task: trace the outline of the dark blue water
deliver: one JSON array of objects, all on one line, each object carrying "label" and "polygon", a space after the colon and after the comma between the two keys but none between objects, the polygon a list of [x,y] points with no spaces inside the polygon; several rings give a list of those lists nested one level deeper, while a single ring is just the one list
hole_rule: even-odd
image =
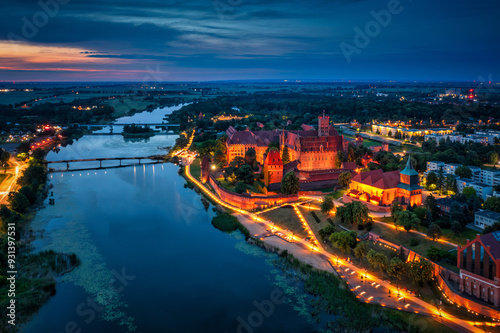
[{"label": "dark blue water", "polygon": [[[184,187],[185,180],[177,174],[178,167],[171,163],[74,173],[54,173],[51,178],[56,205],[40,210],[32,225],[33,230],[45,233],[34,242],[36,250],[51,249],[67,253],[76,253],[82,262],[79,268],[61,278],[56,288],[57,292],[21,331],[29,333],[42,332],[297,332],[309,332],[313,330],[307,316],[299,314],[306,306],[298,287],[273,265],[276,256],[246,243],[240,233],[226,234],[215,229],[210,223],[214,213],[211,207],[206,211],[196,193]],[[155,150],[157,146],[171,144],[174,139],[166,136],[147,142],[127,144],[121,136],[105,137],[84,137],[74,144],[48,156],[48,160],[82,157],[140,156]]]}]

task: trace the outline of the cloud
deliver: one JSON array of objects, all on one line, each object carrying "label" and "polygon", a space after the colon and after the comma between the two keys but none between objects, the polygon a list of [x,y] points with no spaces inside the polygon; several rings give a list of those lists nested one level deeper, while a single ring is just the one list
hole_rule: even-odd
[{"label": "cloud", "polygon": [[[354,54],[352,63],[348,65],[339,47],[340,42],[353,43],[355,26],[363,29],[373,18],[369,11],[380,11],[387,7],[387,1],[371,0],[311,0],[306,2],[297,0],[215,0],[146,0],[142,1],[122,0],[71,0],[68,4],[60,6],[57,14],[31,38],[27,38],[29,44],[36,47],[81,49],[80,68],[100,70],[103,61],[114,74],[120,77],[143,71],[145,67],[161,65],[169,68],[173,75],[195,76],[195,68],[202,77],[211,74],[226,79],[231,73],[224,70],[231,68],[233,75],[253,76],[257,73],[274,78],[278,75],[309,78],[329,76],[333,78],[399,75],[434,77],[443,75],[474,79],[477,73],[499,75],[499,68],[500,44],[496,42],[496,32],[500,30],[500,8],[495,0],[484,0],[472,4],[465,0],[422,0],[416,1],[400,0],[404,9],[401,14],[393,16],[390,24],[382,29],[359,54]],[[33,22],[33,16],[41,10],[38,1],[4,0],[0,20],[0,41],[7,41],[9,32],[22,36],[23,21]],[[15,53],[1,54],[0,63],[4,68],[21,68],[26,65],[24,56],[17,59]],[[40,53],[41,63],[49,63],[54,54]],[[457,67],[455,73],[451,75],[450,63]],[[16,78],[13,72],[6,77]],[[54,69],[63,67],[46,65]]]}]

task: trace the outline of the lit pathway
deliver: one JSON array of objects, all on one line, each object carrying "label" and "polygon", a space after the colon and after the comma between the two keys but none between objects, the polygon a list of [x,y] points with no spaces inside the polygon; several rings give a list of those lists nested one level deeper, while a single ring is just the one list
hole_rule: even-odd
[{"label": "lit pathway", "polygon": [[[325,257],[334,265],[341,265],[343,272],[339,268],[339,273],[344,276],[352,289],[356,288],[359,283],[355,279],[365,275],[367,280],[363,283],[365,290],[358,293],[359,298],[363,297],[367,303],[375,302],[376,298],[372,295],[382,294],[386,295],[385,291],[382,293],[380,287],[384,287],[386,291],[391,291],[391,295],[398,295],[398,291],[395,286],[368,273],[356,266],[328,252],[321,247],[300,238],[287,231],[276,226],[271,222],[261,218],[255,214],[228,204],[221,200],[190,174],[190,166],[186,164],[185,171],[186,176],[209,197],[218,204],[230,210],[241,214],[247,216],[255,222],[261,223],[271,230],[281,233],[294,242],[302,245],[321,255]],[[460,319],[444,312],[439,313],[437,307],[430,304],[399,289],[399,294],[402,299],[397,301],[393,298],[393,301],[387,300],[381,304],[388,306],[406,310],[428,315],[457,331],[470,332],[482,332],[484,331],[474,326],[474,322]],[[353,290],[356,294],[361,287]],[[400,304],[403,298],[405,301],[404,305]],[[487,323],[491,325],[496,325],[496,323]],[[396,306],[389,303],[396,303]]]},{"label": "lit pathway", "polygon": [[[390,216],[390,213],[386,213],[372,212],[370,210],[369,215],[373,218],[381,218],[386,216]],[[380,221],[374,220],[374,222],[388,227],[397,230],[396,226],[393,224]],[[440,239],[438,239],[435,241],[452,246],[456,248],[458,247],[458,245],[448,241]],[[419,231],[414,230],[410,230],[410,233],[413,233],[418,234],[426,238],[428,236],[424,233]],[[312,200],[321,201],[323,197],[317,196],[308,196],[306,197]],[[345,205],[345,204],[337,200],[333,200],[336,206],[336,207]]]},{"label": "lit pathway", "polygon": [[9,161],[10,163],[11,161],[14,167],[15,165],[15,172],[14,176],[7,180],[3,182],[2,182],[1,186],[0,199],[0,204],[7,204],[7,201],[9,193],[16,187],[18,177],[20,175],[23,168],[21,163],[14,159],[16,158],[12,157],[12,155]]}]

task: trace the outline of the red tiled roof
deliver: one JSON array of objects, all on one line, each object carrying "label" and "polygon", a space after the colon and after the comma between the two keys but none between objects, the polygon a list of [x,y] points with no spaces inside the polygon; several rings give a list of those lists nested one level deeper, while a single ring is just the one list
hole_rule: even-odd
[{"label": "red tiled roof", "polygon": [[355,168],[357,167],[355,162],[344,162],[342,165],[342,169],[351,170],[357,169]]},{"label": "red tiled roof", "polygon": [[302,124],[301,127],[304,131],[314,131],[315,129],[314,127],[306,124]]},{"label": "red tiled roof", "polygon": [[268,165],[283,165],[283,163],[280,156],[280,152],[277,150],[270,150],[267,155],[265,160],[265,164]]},{"label": "red tiled roof", "polygon": [[400,181],[400,174],[399,170],[384,173],[381,169],[366,172],[362,172],[353,177],[352,181],[379,188],[384,189],[396,188]]},{"label": "red tiled roof", "polygon": [[491,254],[496,258],[494,259],[500,259],[500,241],[496,239],[500,239],[500,237],[497,230],[497,232],[487,233],[489,234],[481,235],[480,238],[481,242],[486,246],[489,246]]}]

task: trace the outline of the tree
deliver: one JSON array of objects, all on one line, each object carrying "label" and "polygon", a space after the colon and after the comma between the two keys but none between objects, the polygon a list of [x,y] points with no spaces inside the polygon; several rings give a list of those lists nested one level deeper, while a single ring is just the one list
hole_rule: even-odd
[{"label": "tree", "polygon": [[33,150],[32,154],[32,158],[37,162],[42,162],[45,157],[46,154],[44,150],[40,148],[36,148],[38,149]]},{"label": "tree", "polygon": [[324,196],[321,205],[321,212],[325,213],[325,214],[330,212],[334,207],[334,205],[333,201],[330,197]]},{"label": "tree", "polygon": [[459,166],[455,171],[455,175],[456,175],[461,178],[472,178],[473,174],[470,168],[466,166]]},{"label": "tree", "polygon": [[45,183],[47,178],[47,174],[46,170],[42,165],[32,164],[24,171],[23,176],[19,178],[18,182],[21,186],[30,185],[34,183],[35,181],[39,183],[39,184],[43,184]]},{"label": "tree", "polygon": [[246,192],[247,188],[248,189],[247,185],[243,182],[238,182],[235,187],[235,192],[240,194]]},{"label": "tree", "polygon": [[437,201],[433,195],[432,194],[428,196],[427,197],[424,202],[424,206],[431,212],[433,218],[437,218],[439,214],[439,209],[437,206]]},{"label": "tree", "polygon": [[249,165],[253,165],[256,160],[256,152],[254,148],[249,148],[245,153],[245,162]]},{"label": "tree", "polygon": [[342,164],[344,161],[345,157],[345,153],[342,151],[338,151],[335,157],[334,164],[336,169],[337,168],[341,168]]},{"label": "tree", "polygon": [[266,152],[265,151],[266,155],[269,151],[273,150],[275,150],[279,151],[279,143],[277,142],[271,142],[268,146]]},{"label": "tree", "polygon": [[476,196],[477,192],[476,191],[473,187],[464,187],[462,191],[462,194],[464,194],[466,198],[470,198],[472,196]]},{"label": "tree", "polygon": [[420,225],[420,221],[419,219],[416,215],[415,213],[407,211],[400,211],[395,214],[395,226],[399,226],[403,227],[408,233],[411,229],[415,229]]},{"label": "tree", "polygon": [[254,180],[254,174],[253,170],[251,166],[247,164],[248,165],[244,165],[238,169],[236,173],[237,177],[238,180],[242,181],[247,184],[253,184]]},{"label": "tree", "polygon": [[393,217],[394,219],[397,212],[403,211],[403,207],[401,206],[399,202],[395,201],[391,206],[391,210],[390,208],[392,218]]},{"label": "tree", "polygon": [[403,262],[400,258],[396,257],[393,257],[391,261],[387,273],[391,276],[395,277],[396,279],[397,288],[399,291],[399,287],[398,285],[399,281],[403,278],[406,273],[407,266],[405,262]]},{"label": "tree", "polygon": [[440,260],[444,257],[442,256],[447,254],[447,252],[439,249],[434,246],[430,246],[426,253],[426,257],[431,260],[435,262],[441,261]]},{"label": "tree", "polygon": [[347,187],[350,183],[352,179],[352,174],[349,172],[342,172],[339,176],[339,185],[343,187]]},{"label": "tree", "polygon": [[3,168],[4,168],[4,175],[6,171],[6,169],[8,166],[8,162],[10,158],[10,153],[3,149],[0,149],[0,163]]},{"label": "tree", "polygon": [[20,190],[19,188],[19,193],[21,193],[26,196],[27,199],[29,200],[30,204],[34,204],[36,201],[36,194],[32,189],[30,186],[23,186]]},{"label": "tree", "polygon": [[367,245],[367,243],[363,241],[364,242],[359,242],[354,249],[354,254],[360,261],[361,263],[362,258],[366,256],[368,252]]},{"label": "tree", "polygon": [[490,163],[494,165],[496,165],[498,163],[499,159],[499,154],[495,151],[490,151],[489,153],[488,151],[487,157]]},{"label": "tree", "polygon": [[437,185],[438,181],[438,177],[437,177],[436,173],[432,172],[429,172],[426,178],[426,184],[429,189],[430,184],[431,185]]},{"label": "tree", "polygon": [[10,192],[8,198],[8,200],[11,206],[11,209],[20,213],[22,213],[26,212],[30,205],[30,203],[28,199],[24,194],[17,192]]},{"label": "tree", "polygon": [[438,224],[433,223],[428,227],[427,232],[427,236],[433,240],[434,241],[442,236],[442,232],[441,229]]},{"label": "tree", "polygon": [[443,186],[444,178],[444,174],[443,167],[440,167],[439,171],[438,172],[438,178],[436,186],[437,184],[437,188],[441,193]]},{"label": "tree", "polygon": [[354,248],[356,245],[356,232],[354,231],[342,231],[340,232],[336,232],[331,235],[330,236],[330,240],[334,246],[335,246],[341,250],[342,254],[347,253],[349,254],[351,252],[351,248]]},{"label": "tree", "polygon": [[500,230],[500,222],[496,222],[492,225],[486,226],[483,232],[483,234],[485,234]]},{"label": "tree", "polygon": [[450,227],[452,231],[453,231],[455,235],[457,235],[464,230],[464,226],[458,221],[452,221]]},{"label": "tree", "polygon": [[365,224],[372,221],[372,219],[369,215],[369,212],[367,206],[358,201],[354,201],[346,204],[337,208],[337,215],[341,220],[342,223],[359,224]]},{"label": "tree", "polygon": [[376,265],[376,258],[377,252],[375,250],[371,249],[370,250],[367,254],[367,259],[370,265],[372,270],[375,269]]},{"label": "tree", "polygon": [[226,161],[226,156],[223,151],[222,151],[219,149],[217,149],[214,154],[214,162],[217,164],[221,163],[225,163]]},{"label": "tree", "polygon": [[387,135],[390,137],[392,136],[392,132],[390,129]]},{"label": "tree", "polygon": [[299,178],[297,177],[293,171],[289,171],[282,179],[281,184],[281,192],[286,195],[291,194],[296,194],[299,192],[300,188]]},{"label": "tree", "polygon": [[290,155],[289,150],[287,146],[284,146],[284,148],[282,154],[282,160],[283,164],[287,164],[291,162],[290,157]]},{"label": "tree", "polygon": [[492,196],[488,198],[487,198],[483,205],[483,208],[487,210],[491,210],[496,212],[500,212],[500,198]]},{"label": "tree", "polygon": [[433,274],[434,269],[432,264],[427,260],[422,257],[418,261],[416,260],[409,263],[409,275],[411,279],[415,282],[417,282],[421,285],[426,282],[432,280]]}]

